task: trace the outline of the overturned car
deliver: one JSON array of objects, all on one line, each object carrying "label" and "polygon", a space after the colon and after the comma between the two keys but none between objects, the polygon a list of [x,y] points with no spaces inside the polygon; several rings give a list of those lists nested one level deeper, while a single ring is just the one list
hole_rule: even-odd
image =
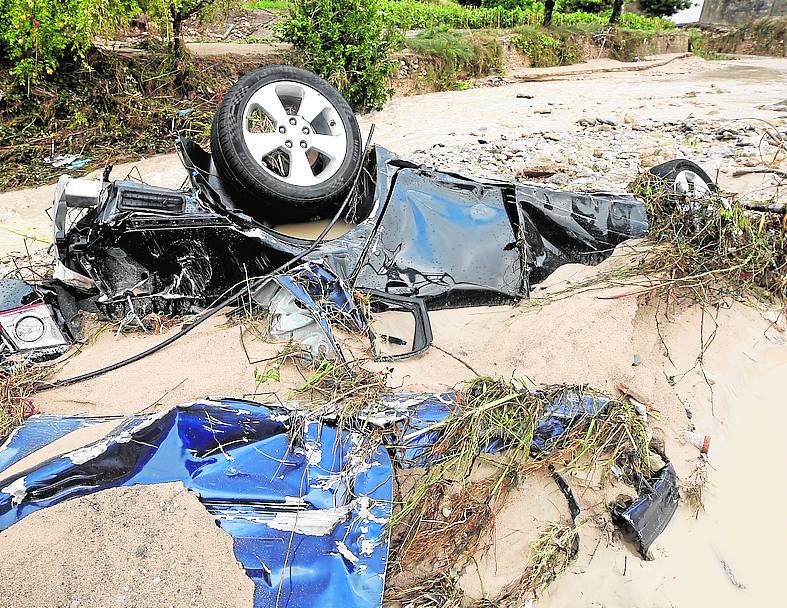
[{"label": "overturned car", "polygon": [[[347,290],[370,294],[381,307],[403,307],[416,315],[421,334],[413,339],[413,350],[421,350],[429,340],[427,309],[506,302],[521,298],[559,266],[568,262],[597,263],[622,241],[647,235],[648,220],[644,203],[631,193],[569,193],[534,184],[473,179],[413,164],[367,141],[365,149],[354,113],[333,87],[310,72],[287,66],[267,66],[244,76],[224,97],[213,120],[211,154],[188,139],[177,137],[174,145],[189,176],[188,185],[175,191],[127,179],[110,181],[110,166],[97,181],[61,177],[53,200],[56,265],[53,283],[80,307],[116,319],[153,312],[178,315],[203,310],[241,292],[262,289],[265,280],[302,262],[318,266]],[[51,309],[56,329],[39,334],[23,328],[28,340],[20,340],[12,321],[2,321],[2,343],[7,352],[32,351],[69,343],[69,317]],[[651,171],[672,181],[679,193],[699,196],[715,187],[709,177],[695,164],[682,160],[658,166]],[[281,223],[331,218],[317,239],[297,238],[277,228]],[[333,239],[326,235],[340,223],[350,228]],[[55,299],[49,296],[48,306],[58,308]]]}]

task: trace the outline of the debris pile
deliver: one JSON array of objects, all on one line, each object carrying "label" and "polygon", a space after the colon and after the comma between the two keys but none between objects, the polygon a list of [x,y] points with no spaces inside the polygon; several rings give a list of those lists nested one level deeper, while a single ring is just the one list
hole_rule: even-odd
[{"label": "debris pile", "polygon": [[622,117],[589,115],[578,120],[574,128],[565,132],[545,131],[534,133],[500,133],[483,126],[468,134],[476,138],[478,145],[439,143],[426,150],[417,150],[413,155],[414,160],[459,173],[472,173],[486,177],[516,178],[540,182],[552,187],[583,191],[619,191],[625,189],[643,169],[675,157],[686,157],[705,167],[712,177],[716,171],[729,176],[737,170],[759,166],[776,168],[787,163],[787,129],[756,120],[716,121],[689,118],[677,121],[642,120],[626,113]]}]

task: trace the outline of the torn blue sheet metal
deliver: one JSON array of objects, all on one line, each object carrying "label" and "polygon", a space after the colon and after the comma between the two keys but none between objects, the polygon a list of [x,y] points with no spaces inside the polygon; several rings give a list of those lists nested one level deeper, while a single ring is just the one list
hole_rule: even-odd
[{"label": "torn blue sheet metal", "polygon": [[387,451],[369,437],[295,415],[291,411],[243,401],[223,400],[198,402],[148,416],[127,419],[103,440],[51,459],[36,468],[4,479],[0,484],[0,529],[5,529],[34,511],[111,487],[179,481],[194,492],[223,529],[233,537],[235,555],[255,583],[254,608],[281,606],[292,608],[326,606],[353,608],[380,606],[389,544],[385,529],[392,511],[392,466]]},{"label": "torn blue sheet metal", "polygon": [[366,320],[343,281],[325,266],[314,262],[300,265],[284,274],[275,275],[253,294],[254,301],[268,310],[271,316],[270,332],[272,336],[286,340],[294,340],[304,345],[314,359],[326,356],[346,361],[341,349],[334,337],[330,318],[344,320],[347,325],[370,337],[371,333]]},{"label": "torn blue sheet metal", "polygon": [[609,404],[610,400],[607,396],[588,393],[565,392],[556,396],[545,409],[543,414],[537,425],[533,440],[533,451],[539,453],[549,453],[556,439],[577,422],[587,417],[594,418],[603,413]]},{"label": "torn blue sheet metal", "polygon": [[0,446],[0,474],[12,465],[32,453],[76,430],[115,420],[119,422],[124,418],[120,416],[87,417],[79,416],[57,416],[37,414],[28,418],[24,424],[13,431]]},{"label": "torn blue sheet metal", "polygon": [[[400,421],[401,435],[405,440],[400,450],[398,461],[403,467],[425,467],[439,460],[441,456],[433,450],[440,441],[442,428],[429,429],[446,418],[456,408],[456,393],[447,392],[426,397],[401,393],[395,397],[411,405],[414,398],[420,398],[416,408],[406,421]],[[611,399],[602,395],[567,391],[556,396],[546,408],[538,423],[533,437],[532,452],[535,456],[549,453],[556,439],[580,420],[589,417],[598,417],[607,407]],[[501,440],[492,438],[484,449],[484,453],[497,453],[508,448]]]}]

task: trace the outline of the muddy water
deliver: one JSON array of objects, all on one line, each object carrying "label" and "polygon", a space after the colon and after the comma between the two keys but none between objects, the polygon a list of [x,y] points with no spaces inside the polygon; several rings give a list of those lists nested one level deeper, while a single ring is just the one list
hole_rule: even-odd
[{"label": "muddy water", "polygon": [[[275,226],[274,230],[285,235],[306,240],[313,240],[318,237],[328,224],[330,220],[325,219],[311,222],[283,224]],[[338,237],[348,232],[354,225],[339,220],[331,229],[326,236],[326,240],[330,240]]]},{"label": "muddy water", "polygon": [[[582,553],[573,567],[550,588],[537,604],[539,608],[570,606],[661,608],[676,606],[711,606],[715,608],[783,605],[783,552],[787,542],[787,528],[784,524],[783,506],[787,500],[786,468],[787,462],[787,348],[783,335],[773,331],[752,310],[737,306],[721,320],[719,333],[706,354],[706,372],[714,392],[712,409],[708,385],[698,372],[692,371],[676,384],[675,390],[692,408],[697,431],[712,437],[708,462],[708,482],[703,496],[706,509],[697,516],[683,503],[667,529],[650,549],[656,559],[642,562],[633,552],[603,543],[594,551],[595,540],[586,535]],[[676,366],[664,365],[664,374],[691,369],[696,352],[696,315],[689,315],[668,328],[667,342]],[[684,478],[698,461],[696,451],[687,456],[675,447],[675,437],[667,437],[668,449],[675,457],[673,461]]]}]

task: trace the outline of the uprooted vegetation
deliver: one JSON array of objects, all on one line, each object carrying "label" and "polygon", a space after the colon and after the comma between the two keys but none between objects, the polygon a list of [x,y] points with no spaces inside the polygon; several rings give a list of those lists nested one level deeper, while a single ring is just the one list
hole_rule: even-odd
[{"label": "uprooted vegetation", "polygon": [[677,196],[665,181],[646,174],[638,179],[633,191],[645,200],[651,224],[649,239],[653,244],[635,273],[656,277],[656,287],[668,294],[673,290],[692,294],[704,302],[709,298],[730,295],[741,297],[751,296],[767,299],[787,299],[787,217],[782,213],[752,210],[737,196],[722,192],[714,192],[703,198]]},{"label": "uprooted vegetation", "polygon": [[698,198],[676,194],[671,182],[643,172],[632,184],[631,191],[643,199],[647,207],[650,226],[644,248],[629,263],[574,285],[546,299],[565,296],[578,289],[603,288],[611,283],[640,285],[638,293],[655,295],[667,302],[694,302],[702,304],[715,304],[727,298],[749,301],[754,300],[784,305],[787,300],[787,216],[776,199],[751,203],[733,193],[715,191]]},{"label": "uprooted vegetation", "polygon": [[[391,521],[393,538],[392,559],[396,568],[404,572],[418,564],[429,564],[438,573],[465,566],[468,559],[487,546],[483,543],[494,526],[495,514],[504,506],[511,491],[536,471],[590,471],[602,486],[614,477],[632,485],[649,475],[657,458],[650,453],[647,425],[627,400],[607,400],[586,386],[551,386],[538,389],[521,380],[506,381],[477,376],[458,395],[456,408],[442,421],[403,438],[411,441],[416,435],[437,432],[438,439],[424,454],[432,463],[404,497]],[[471,605],[498,606],[520,605],[525,598],[539,592],[564,570],[575,555],[576,526],[553,522],[544,527],[532,544],[520,579],[488,603]],[[535,441],[537,428],[556,404],[569,402],[573,399],[586,400],[586,413],[569,420],[565,429],[547,442]],[[418,596],[419,590],[431,585],[442,590],[434,606],[452,606],[462,595],[450,578],[442,574],[403,589],[392,589],[388,599],[406,602]],[[493,459],[486,453],[492,445],[505,450]],[[482,467],[486,474],[477,479]]]},{"label": "uprooted vegetation", "polygon": [[5,438],[27,418],[35,413],[35,408],[31,398],[39,385],[51,375],[52,367],[33,367],[21,365],[10,368],[0,368],[0,438]]},{"label": "uprooted vegetation", "polygon": [[[65,171],[78,175],[110,163],[116,163],[172,150],[172,129],[203,144],[209,142],[210,126],[218,100],[241,74],[257,66],[258,60],[225,58],[221,60],[174,59],[169,54],[155,51],[132,57],[125,57],[96,50],[88,56],[86,63],[72,63],[28,91],[13,85],[5,65],[0,76],[0,90],[6,91],[0,102],[0,161],[4,168],[0,181],[0,190],[50,182]],[[73,164],[53,165],[57,158],[76,154]]]}]

